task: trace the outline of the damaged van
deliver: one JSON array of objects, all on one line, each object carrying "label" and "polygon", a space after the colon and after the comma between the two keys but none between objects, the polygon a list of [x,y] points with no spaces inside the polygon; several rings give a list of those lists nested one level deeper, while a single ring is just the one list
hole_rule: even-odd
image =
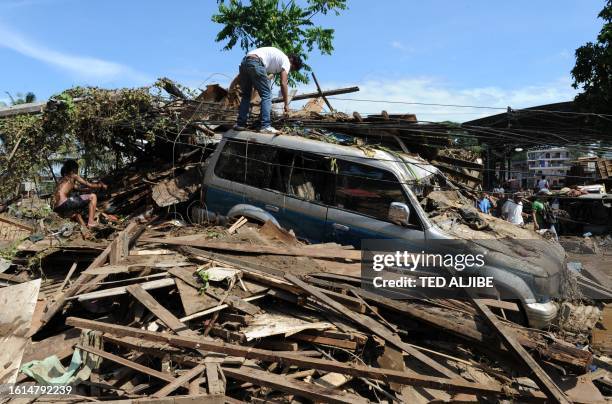
[{"label": "damaged van", "polygon": [[[464,249],[476,251],[486,251],[490,258],[484,271],[495,278],[496,286],[520,300],[524,316],[532,327],[544,328],[556,317],[557,307],[550,297],[559,295],[565,263],[565,253],[559,245],[545,240],[535,233],[492,217],[475,213],[474,220],[487,223],[484,227],[466,220],[464,212],[470,210],[471,204],[433,165],[415,155],[362,145],[344,145],[341,139],[328,140],[294,135],[270,135],[247,131],[228,131],[208,161],[203,187],[205,212],[209,217],[236,218],[243,216],[258,222],[270,221],[284,228],[293,230],[299,238],[312,242],[334,242],[361,248],[361,241],[367,239],[393,239],[406,241],[451,240],[464,241]],[[546,247],[534,247],[534,239]]]}]

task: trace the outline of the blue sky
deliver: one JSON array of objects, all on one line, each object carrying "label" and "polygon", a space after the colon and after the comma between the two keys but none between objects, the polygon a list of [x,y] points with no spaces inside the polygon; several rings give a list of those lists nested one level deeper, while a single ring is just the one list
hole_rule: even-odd
[{"label": "blue sky", "polygon": [[[311,55],[310,63],[325,88],[358,84],[363,91],[343,97],[366,99],[449,104],[523,107],[571,99],[575,93],[571,86],[570,71],[574,62],[574,50],[585,42],[594,40],[602,24],[596,16],[604,4],[604,0],[518,0],[514,1],[454,0],[409,1],[405,0],[349,1],[349,9],[340,16],[325,16],[321,23],[336,28],[335,53],[331,56]],[[6,99],[5,93],[32,91],[43,99],[74,85],[90,85],[106,87],[138,86],[153,82],[158,77],[167,76],[191,87],[198,87],[214,82],[226,84],[236,72],[243,51],[237,49],[226,53],[214,38],[220,27],[209,20],[216,9],[216,0],[0,0],[0,100]],[[383,109],[392,112],[414,112],[423,120],[468,120],[494,112],[485,110],[333,100],[334,106],[341,110],[379,113]],[[309,85],[299,91],[311,90]]]}]

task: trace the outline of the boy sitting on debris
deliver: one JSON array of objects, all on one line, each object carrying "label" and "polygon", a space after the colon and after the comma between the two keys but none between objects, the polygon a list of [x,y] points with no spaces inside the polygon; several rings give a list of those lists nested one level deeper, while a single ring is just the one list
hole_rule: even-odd
[{"label": "boy sitting on debris", "polygon": [[92,228],[96,226],[95,217],[97,202],[97,197],[95,193],[77,195],[73,192],[77,186],[77,183],[82,185],[91,189],[107,189],[107,187],[103,182],[95,183],[90,183],[78,175],[79,166],[75,160],[69,159],[63,165],[61,171],[62,176],[56,188],[54,195],[54,211],[63,218],[69,218],[78,222],[85,227],[85,223],[80,213],[88,206],[88,220],[87,227]]}]

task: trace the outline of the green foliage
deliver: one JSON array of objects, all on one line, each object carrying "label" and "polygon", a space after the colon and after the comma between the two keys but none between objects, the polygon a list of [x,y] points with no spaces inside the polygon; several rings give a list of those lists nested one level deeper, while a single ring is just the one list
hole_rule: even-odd
[{"label": "green foliage", "polygon": [[207,269],[198,269],[197,274],[201,279],[204,285],[200,288],[199,292],[202,293],[209,287],[209,275],[207,271]]},{"label": "green foliage", "polygon": [[[583,111],[588,111],[608,114],[612,114],[612,49],[611,45],[612,37],[612,0],[607,0],[603,10],[598,14],[604,23],[595,43],[589,42],[576,50],[576,63],[571,72],[574,79],[573,87],[582,91],[576,98],[576,102]],[[608,129],[612,128],[612,124],[606,120],[606,125]]]},{"label": "green foliage", "polygon": [[146,154],[145,146],[154,142],[158,137],[175,138],[172,132],[177,130],[179,117],[175,116],[171,118],[156,110],[159,98],[151,93],[155,88],[145,88],[112,90],[94,88],[74,87],[50,98],[43,114],[37,115],[17,115],[0,119],[0,200],[12,195],[23,180],[35,177],[43,169],[48,171],[47,159],[52,160],[54,156],[65,154],[76,154],[85,159],[85,166],[93,168],[100,167],[108,167],[113,163],[120,162],[127,158],[137,158]]},{"label": "green foliage", "polygon": [[[212,16],[212,21],[224,25],[216,38],[216,42],[225,42],[224,50],[232,49],[238,44],[244,51],[263,46],[274,46],[286,53],[298,55],[304,61],[308,58],[308,54],[316,48],[323,54],[331,55],[333,48],[334,29],[326,28],[313,24],[313,18],[317,15],[327,15],[329,12],[339,16],[340,11],[347,9],[346,0],[306,0],[302,7],[293,0],[286,2],[276,0],[252,0],[246,5],[240,0],[219,0],[219,13]],[[298,82],[306,83],[310,80],[304,72],[312,69],[305,63],[302,72],[290,71],[291,83]]]}]

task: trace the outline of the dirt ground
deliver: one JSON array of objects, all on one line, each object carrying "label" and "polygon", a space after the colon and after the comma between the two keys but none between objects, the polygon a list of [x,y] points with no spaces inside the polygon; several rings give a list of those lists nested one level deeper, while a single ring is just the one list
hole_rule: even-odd
[{"label": "dirt ground", "polygon": [[593,268],[607,275],[610,282],[612,285],[612,243],[609,238],[607,240],[600,237],[590,238],[574,237],[561,237],[560,241],[566,251],[569,262],[580,262],[586,270]]}]

